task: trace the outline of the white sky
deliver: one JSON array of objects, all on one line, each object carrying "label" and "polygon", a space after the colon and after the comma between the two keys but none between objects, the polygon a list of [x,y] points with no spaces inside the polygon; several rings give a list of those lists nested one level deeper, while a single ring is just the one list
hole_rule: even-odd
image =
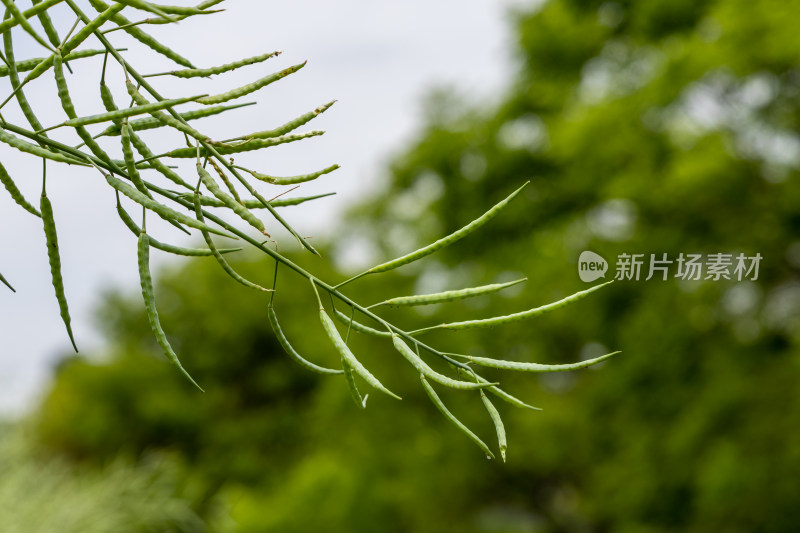
[{"label": "white sky", "polygon": [[[324,136],[269,150],[258,156],[236,160],[262,172],[288,175],[310,172],[338,162],[343,168],[293,192],[294,196],[336,191],[338,195],[282,212],[303,235],[322,235],[332,227],[343,209],[383,183],[383,164],[412,137],[421,120],[420,100],[430,88],[447,84],[472,97],[496,97],[512,71],[506,13],[513,0],[409,0],[389,2],[360,0],[274,2],[227,0],[224,13],[190,19],[166,32],[163,26],[149,31],[200,66],[212,66],[273,50],[285,50],[282,56],[213,80],[175,80],[163,77],[150,80],[167,97],[220,92],[307,59],[309,64],[299,72],[250,96],[260,104],[194,123],[198,128],[228,136],[272,128],[335,98],[338,103],[303,129],[325,129]],[[15,295],[0,285],[0,415],[20,413],[30,406],[49,378],[52,364],[70,350],[51,284],[41,221],[21,209],[0,189],[0,272],[17,288]],[[116,217],[114,194],[97,172],[53,163],[48,165],[48,195],[54,204],[65,283],[78,347],[86,354],[102,345],[91,318],[104,289],[114,288],[138,292],[135,239]],[[98,85],[102,56],[72,63],[74,75],[67,77],[79,116],[100,112]],[[41,162],[2,144],[0,159],[30,202],[37,204],[41,186]],[[26,87],[26,94],[45,127],[64,120],[50,72]],[[180,69],[129,39],[122,31],[108,34],[113,45],[130,47],[126,57],[141,73]],[[45,49],[15,29],[16,60],[45,56]],[[61,4],[51,12],[62,38],[75,20],[69,9]],[[120,105],[127,105],[120,70],[112,68],[107,77]],[[155,134],[146,138],[164,151],[180,146],[180,138]],[[14,102],[1,110],[7,121],[28,128]],[[176,230],[162,224],[155,229],[163,240],[185,243]],[[170,257],[154,251],[151,260],[154,271]],[[0,78],[0,100],[10,93],[8,78]],[[54,130],[51,137],[72,142],[68,132]],[[132,20],[143,18],[141,13],[128,9],[123,12]],[[80,3],[91,17],[95,13],[84,0]],[[105,145],[116,151],[116,137]],[[24,9],[30,6],[30,0],[17,2]],[[183,175],[193,176],[191,165]]]}]

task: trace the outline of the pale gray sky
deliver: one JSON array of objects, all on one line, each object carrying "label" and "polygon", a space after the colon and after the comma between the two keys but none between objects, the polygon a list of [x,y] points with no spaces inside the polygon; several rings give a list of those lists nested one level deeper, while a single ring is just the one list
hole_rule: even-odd
[{"label": "pale gray sky", "polygon": [[[151,32],[201,66],[211,66],[273,50],[284,50],[284,54],[263,64],[210,80],[153,79],[154,86],[167,96],[220,92],[307,59],[309,64],[299,72],[252,95],[259,104],[197,123],[198,128],[227,136],[271,128],[335,98],[338,104],[303,129],[325,129],[324,136],[269,150],[254,158],[240,158],[260,171],[280,175],[306,173],[338,162],[343,168],[292,193],[299,195],[336,191],[338,195],[283,212],[304,235],[319,235],[331,230],[342,210],[382,183],[383,165],[393,151],[399,150],[421,124],[420,100],[430,88],[447,84],[474,98],[495,98],[505,86],[512,70],[506,12],[511,5],[523,2],[507,0],[406,0],[399,2],[344,0],[333,2],[298,0],[287,2],[227,0],[224,13],[191,19],[171,28],[157,27]],[[0,286],[0,415],[18,413],[30,406],[49,378],[52,364],[70,350],[53,292],[40,220],[23,211],[0,189],[0,271],[17,289],[16,295]],[[54,204],[64,275],[77,343],[82,352],[91,352],[102,344],[91,317],[103,290],[111,287],[138,292],[135,239],[116,217],[114,194],[97,172],[52,163],[48,168],[48,195]],[[102,56],[73,63],[74,75],[68,77],[79,116],[99,112],[98,84]],[[37,204],[41,183],[41,162],[2,144],[0,159],[29,200]],[[26,88],[26,92],[44,125],[53,125],[64,120],[50,72]],[[119,32],[108,35],[114,45],[130,47],[127,59],[142,72],[159,72],[176,68]],[[14,32],[17,60],[45,55],[45,50],[18,30]],[[60,4],[51,13],[62,37],[74,21],[70,9]],[[115,68],[108,73],[119,104],[127,105],[120,71]],[[27,123],[13,102],[1,110],[6,120],[27,127]],[[179,146],[177,137],[157,134],[147,137],[164,150]],[[164,239],[182,241],[171,226],[156,225]],[[170,258],[155,252],[152,258],[154,270]],[[0,78],[0,97],[10,93],[8,78]],[[56,129],[51,136],[66,141],[74,138]],[[127,8],[124,13],[136,21],[143,15]],[[80,3],[91,16],[95,13],[84,0]],[[17,2],[29,8],[30,0]]]}]

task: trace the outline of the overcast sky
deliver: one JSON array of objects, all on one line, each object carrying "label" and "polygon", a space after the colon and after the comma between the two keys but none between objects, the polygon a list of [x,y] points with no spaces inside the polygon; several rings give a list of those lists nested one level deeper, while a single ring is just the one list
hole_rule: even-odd
[{"label": "overcast sky", "polygon": [[[338,162],[343,168],[293,192],[298,195],[335,191],[338,195],[314,202],[311,208],[288,208],[283,214],[305,235],[320,235],[331,229],[342,209],[381,185],[384,163],[411,138],[421,122],[421,99],[432,87],[451,86],[475,98],[496,98],[512,72],[507,15],[512,0],[409,0],[390,2],[359,0],[279,2],[227,0],[224,13],[190,19],[170,28],[158,27],[149,31],[200,66],[211,66],[274,50],[284,50],[282,56],[213,80],[176,80],[162,76],[151,81],[167,97],[223,91],[308,59],[303,70],[252,95],[259,104],[196,123],[199,128],[226,136],[272,128],[335,98],[336,105],[304,129],[325,129],[326,135],[289,146],[273,148],[245,161],[261,172],[286,175],[306,173]],[[0,272],[17,288],[15,294],[0,286],[0,414],[18,413],[30,406],[49,378],[53,363],[70,350],[50,281],[41,221],[22,210],[0,189]],[[64,275],[76,339],[81,352],[91,352],[102,344],[91,317],[103,291],[112,288],[138,292],[135,239],[116,217],[114,194],[96,171],[48,164],[48,195],[54,204]],[[102,56],[74,62],[68,79],[79,116],[100,112],[98,85]],[[41,186],[41,162],[2,144],[0,159],[29,200],[37,204]],[[64,120],[50,72],[25,89],[43,125],[54,125]],[[130,48],[126,59],[141,72],[158,72],[177,68],[117,31],[108,35],[113,45]],[[16,29],[16,60],[45,55],[44,49]],[[63,3],[50,12],[63,38],[75,19]],[[110,68],[107,79],[121,105],[127,105],[121,71]],[[28,127],[14,102],[0,111],[9,122]],[[166,150],[179,146],[176,137],[156,134],[147,138]],[[162,239],[181,242],[181,237],[169,226],[157,225]],[[67,131],[54,130],[52,137],[77,144]],[[10,94],[9,78],[0,78],[0,97]],[[152,257],[153,269],[171,258],[155,252]],[[143,14],[127,9],[123,12],[135,21]],[[84,2],[78,2],[93,17],[94,11]],[[105,145],[116,151],[115,138]],[[27,9],[31,0],[16,2]]]}]

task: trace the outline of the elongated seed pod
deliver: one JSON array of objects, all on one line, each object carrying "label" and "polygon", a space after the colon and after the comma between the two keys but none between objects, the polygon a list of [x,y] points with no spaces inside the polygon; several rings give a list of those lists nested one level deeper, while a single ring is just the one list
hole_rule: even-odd
[{"label": "elongated seed pod", "polygon": [[37,209],[27,201],[19,190],[3,165],[0,162],[0,180],[14,201],[24,209],[34,215],[41,218],[41,215]]},{"label": "elongated seed pod", "polygon": [[483,319],[446,323],[415,331],[417,333],[437,329],[456,330],[492,327],[499,325],[503,325],[520,321],[535,317],[566,306],[583,298],[595,291],[615,281],[612,280],[573,294],[561,300],[542,306],[513,314],[494,317]]},{"label": "elongated seed pod", "polygon": [[[74,119],[77,115],[69,92],[68,87],[64,73],[61,53],[58,48],[54,55],[53,66],[54,76],[56,83],[60,101],[65,112],[70,119]],[[115,165],[108,154],[94,140],[89,132],[83,126],[77,125],[73,128],[93,154],[108,164]]]},{"label": "elongated seed pod", "polygon": [[[14,50],[13,49],[12,32],[8,31],[3,34],[4,50],[5,58],[8,63],[7,70],[12,88],[15,92],[15,97],[24,115],[34,131],[42,129],[41,124],[31,107],[21,87],[21,85],[16,67]],[[10,13],[6,10],[6,19]]]},{"label": "elongated seed pod", "polygon": [[332,343],[345,361],[355,372],[371,386],[390,396],[399,400],[401,398],[382,385],[382,383],[361,364],[352,353],[341,337],[335,325],[322,307],[320,310],[320,317],[323,327]]},{"label": "elongated seed pod", "polygon": [[454,243],[472,233],[484,225],[493,218],[520,193],[529,182],[527,182],[503,200],[494,206],[481,216],[455,232],[429,245],[410,253],[395,259],[376,266],[369,269],[367,273],[376,273],[388,271],[415,261],[427,256],[449,245]]},{"label": "elongated seed pod", "polygon": [[391,332],[378,330],[365,325],[353,320],[351,320],[349,316],[336,309],[334,313],[338,320],[345,325],[352,327],[353,330],[369,335],[379,337],[390,337],[392,336]]},{"label": "elongated seed pod", "polygon": [[225,173],[213,159],[207,159],[206,161],[212,166],[226,186],[227,187],[236,203],[244,206],[244,205],[238,192],[230,180]]},{"label": "elongated seed pod", "polygon": [[[84,41],[115,14],[124,8],[123,4],[116,3],[92,20],[83,27],[61,47],[61,51],[62,57],[67,56]],[[37,78],[51,67],[53,63],[54,55],[51,55],[33,68],[26,77],[23,83],[24,84]],[[68,4],[72,0],[67,0]]]},{"label": "elongated seed pod", "polygon": [[177,19],[170,16],[162,10],[157,5],[141,0],[116,0],[127,6],[153,13],[171,22],[177,22]]},{"label": "elongated seed pod", "polygon": [[499,284],[493,284],[477,287],[458,290],[446,291],[438,293],[401,297],[392,298],[379,303],[372,307],[380,305],[401,306],[417,306],[434,304],[453,301],[493,293],[528,280],[527,277],[515,281]]},{"label": "elongated seed pod", "polygon": [[[123,30],[131,36],[160,54],[183,66],[190,68],[196,68],[191,62],[173,50],[159,42],[153,37],[136,26],[125,26],[131,23],[127,18],[118,13],[112,16],[111,20],[119,26],[124,26]],[[89,0],[89,2],[96,11],[103,12],[110,7],[100,0]],[[115,4],[122,6],[124,4]]]},{"label": "elongated seed pod", "polygon": [[134,188],[123,182],[117,178],[110,175],[105,175],[107,182],[118,191],[137,203],[154,212],[167,221],[174,221],[200,230],[218,234],[223,236],[230,237],[227,233],[209,226],[180,212],[174,210],[144,195]]},{"label": "elongated seed pod", "polygon": [[[211,14],[220,12],[225,10],[207,10],[207,8],[222,2],[224,0],[213,0],[209,2],[203,2],[194,7],[176,6],[171,6],[159,4],[159,8],[166,13],[175,15],[173,18],[178,21],[183,20],[191,16],[203,14]],[[148,18],[146,19],[131,23],[132,25],[149,24],[155,25],[162,24],[168,24],[173,21],[162,18]],[[207,7],[201,7],[205,5]]]},{"label": "elongated seed pod", "polygon": [[353,400],[360,409],[365,409],[368,396],[368,394],[362,397],[358,390],[353,370],[346,360],[342,357],[342,365],[345,378]]},{"label": "elongated seed pod", "polygon": [[46,40],[39,35],[34,29],[28,20],[19,9],[13,0],[0,0],[5,6],[8,12],[26,32],[47,49],[52,51],[52,47],[48,44]]},{"label": "elongated seed pod", "polygon": [[[206,107],[196,110],[180,113],[179,114],[183,120],[192,120],[212,116],[226,111],[248,106],[255,105],[255,102],[249,102],[240,104],[221,106]],[[162,122],[154,117],[148,117],[146,118],[133,120],[129,122],[129,126],[135,131],[139,131],[158,128],[166,126]],[[120,135],[120,128],[116,125],[112,125],[96,136],[113,136]]]},{"label": "elongated seed pod", "polygon": [[316,172],[308,174],[286,177],[278,177],[259,173],[249,170],[244,169],[255,178],[265,182],[277,185],[291,185],[311,181],[321,176],[337,170],[340,167],[337,163],[326,168]]},{"label": "elongated seed pod", "polygon": [[277,339],[289,357],[303,367],[313,372],[330,375],[344,374],[344,370],[339,370],[322,367],[311,362],[302,357],[293,347],[288,340],[281,328],[272,304],[268,305],[268,314],[270,323]]},{"label": "elongated seed pod", "polygon": [[[22,12],[22,14],[25,19],[29,19],[39,14],[44,12],[51,7],[63,1],[64,0],[43,0],[41,3],[35,2],[33,7]],[[0,33],[4,33],[18,24],[18,20],[12,17],[5,20],[0,24]]]},{"label": "elongated seed pod", "polygon": [[[208,232],[200,230],[208,247],[219,264],[227,274],[240,284],[253,289],[268,292],[273,292],[273,289],[267,289],[246,279],[235,271],[224,258],[217,248]],[[197,219],[200,223],[204,223],[204,219],[199,202],[195,197],[194,206]]]},{"label": "elongated seed pod", "polygon": [[501,417],[495,406],[490,401],[482,389],[480,392],[482,402],[484,405],[495,427],[499,448],[503,462],[506,462],[507,442],[505,428]]},{"label": "elongated seed pod", "polygon": [[215,197],[221,201],[230,209],[246,222],[266,235],[265,227],[262,221],[256,217],[247,209],[241,204],[237,202],[230,196],[220,189],[210,174],[204,169],[198,160],[196,167],[201,180],[204,184]]},{"label": "elongated seed pod", "polygon": [[156,307],[152,281],[149,268],[149,240],[148,236],[145,232],[141,232],[138,241],[138,263],[141,287],[146,310],[150,326],[158,343],[168,360],[196,387],[202,392],[203,390],[183,367],[180,362],[177,355],[172,348],[161,325]]},{"label": "elongated seed pod", "polygon": [[217,4],[224,0],[216,0],[209,2],[204,2],[195,7],[187,6],[180,6],[157,4],[150,4],[156,6],[163,12],[172,15],[180,15],[176,20],[182,20],[188,16],[211,13],[205,10],[208,6],[209,7]]},{"label": "elongated seed pod", "polygon": [[[284,199],[278,199],[267,202],[273,207],[284,207],[298,205],[313,200],[337,194],[335,193],[327,193],[323,194],[305,197],[299,197]],[[200,198],[201,205],[213,207],[225,207],[224,203],[217,199],[201,195]],[[242,204],[249,209],[258,209],[267,208],[258,199],[245,199]]]},{"label": "elongated seed pod", "polygon": [[[519,408],[523,408],[537,411],[541,411],[542,409],[528,404],[503,390],[497,386],[490,386],[483,389],[492,393],[499,398],[512,405]],[[464,369],[454,366],[456,372],[460,375],[481,383],[489,383],[488,381],[474,373],[474,371],[466,372]],[[455,354],[447,354],[451,356]]]},{"label": "elongated seed pod", "polygon": [[130,140],[130,131],[126,120],[123,120],[122,124],[121,145],[123,155],[128,176],[136,188],[143,194],[151,198],[152,198],[152,195],[143,182],[141,177],[136,167]]},{"label": "elongated seed pod", "polygon": [[0,282],[1,282],[9,288],[12,292],[16,292],[16,291],[12,285],[8,282],[4,276],[0,273]]},{"label": "elongated seed pod", "polygon": [[465,390],[473,390],[497,384],[483,384],[475,382],[468,382],[453,379],[436,372],[431,368],[401,339],[396,334],[392,334],[393,345],[396,349],[420,374],[433,381],[451,388]]},{"label": "elongated seed pod", "polygon": [[[209,140],[208,137],[202,134],[187,124],[176,119],[172,116],[157,110],[150,110],[150,114],[165,125],[172,127],[202,142]],[[152,105],[137,89],[130,80],[126,80],[126,88],[129,94],[132,98],[139,106]],[[196,155],[196,151],[193,152],[192,158]]]},{"label": "elongated seed pod", "polygon": [[307,62],[289,67],[279,72],[269,75],[244,86],[217,95],[204,97],[197,101],[202,104],[209,105],[223,103],[246,95],[256,91],[297,71],[304,67]]},{"label": "elongated seed pod", "polygon": [[75,159],[60,152],[54,152],[23,140],[17,137],[0,127],[0,141],[21,151],[37,156],[59,162],[75,165],[86,166],[90,166],[88,163]]},{"label": "elongated seed pod", "polygon": [[186,183],[178,174],[158,159],[151,157],[155,156],[149,148],[139,136],[132,132],[131,131],[130,140],[132,145],[142,157],[149,160],[149,164],[156,170],[175,183],[189,189],[193,188],[190,184]]},{"label": "elongated seed pod", "polygon": [[82,126],[110,121],[121,120],[130,117],[150,113],[181,104],[197,100],[196,96],[168,100],[116,110],[117,111],[103,113],[89,116],[72,118],[60,125],[72,127]]},{"label": "elongated seed pod", "polygon": [[[109,113],[117,112],[119,110],[116,104],[114,99],[113,94],[110,89],[107,85],[104,80],[101,80],[100,86],[100,90],[101,100],[103,102],[104,106]],[[116,127],[119,135],[121,121],[111,119],[114,121],[114,125],[110,127]]]},{"label": "elongated seed pod", "polygon": [[[186,248],[163,243],[149,236],[149,243],[151,247],[176,255],[197,257],[202,256],[212,256],[213,252],[209,249],[204,249]],[[120,204],[118,203],[116,208],[121,219],[128,228],[138,237],[142,231]],[[234,248],[230,249],[218,249],[220,254],[230,253],[243,250],[242,248]]]},{"label": "elongated seed pod", "polygon": [[[25,60],[17,61],[14,65],[17,72],[26,72],[32,70],[43,61],[47,61],[49,58],[34,58]],[[63,56],[63,60],[65,62],[99,55],[105,53],[105,50],[84,50],[75,52]],[[0,77],[4,77],[9,75],[9,66],[5,65],[0,65]],[[122,48],[118,48],[117,51],[125,51],[126,49]]]},{"label": "elongated seed pod", "polygon": [[[56,47],[60,46],[61,41],[49,15],[46,10],[41,12],[37,16],[52,46]],[[34,6],[42,0],[31,0]]]},{"label": "elongated seed pod", "polygon": [[566,364],[557,364],[553,365],[512,361],[498,360],[489,358],[468,356],[468,360],[472,363],[483,366],[500,369],[540,373],[557,372],[581,369],[588,367],[606,360],[622,352],[616,351],[598,357],[581,361],[576,363]]},{"label": "elongated seed pod", "polygon": [[301,126],[307,123],[311,120],[331,107],[337,101],[335,100],[317,108],[313,111],[304,114],[290,121],[275,129],[262,131],[239,137],[230,140],[240,140],[278,137],[288,133]]},{"label": "elongated seed pod", "polygon": [[495,459],[494,455],[487,445],[476,435],[451,413],[444,404],[436,393],[432,386],[427,381],[424,375],[420,374],[420,379],[425,390],[432,402],[442,414],[479,446],[489,458]]},{"label": "elongated seed pod", "polygon": [[[297,141],[308,138],[322,135],[326,132],[319,130],[314,130],[302,134],[288,135],[272,139],[257,139],[243,142],[231,145],[225,144],[215,144],[214,146],[217,152],[221,155],[231,154],[257,150],[264,148]],[[164,153],[159,157],[184,158],[193,158],[197,156],[197,152],[196,148],[181,148]],[[200,157],[206,157],[211,156],[205,148],[200,147]]]},{"label": "elongated seed pod", "polygon": [[42,194],[40,198],[40,210],[46,239],[47,249],[52,281],[59,307],[62,320],[65,326],[70,340],[75,351],[78,352],[73,335],[68,306],[64,290],[64,285],[61,270],[61,263],[56,228],[52,206],[43,188]]},{"label": "elongated seed pod", "polygon": [[246,66],[262,62],[266,60],[281,54],[281,50],[243,59],[215,67],[177,70],[173,71],[156,74],[150,76],[164,75],[168,75],[181,78],[205,77],[223,73]]}]

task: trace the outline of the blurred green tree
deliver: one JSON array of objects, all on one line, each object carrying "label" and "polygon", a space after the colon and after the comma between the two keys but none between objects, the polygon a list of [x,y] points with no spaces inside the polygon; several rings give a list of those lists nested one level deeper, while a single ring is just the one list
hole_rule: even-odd
[{"label": "blurred green tree", "polygon": [[[800,247],[799,33],[795,29],[800,2],[769,0],[613,2],[562,0],[515,14],[519,73],[497,106],[472,105],[451,91],[438,92],[427,102],[428,123],[414,144],[395,158],[386,190],[353,213],[343,241],[331,245],[344,256],[353,242],[371,241],[382,259],[459,228],[527,178],[533,180],[522,197],[480,234],[375,284],[365,277],[346,291],[375,298],[508,280],[522,272],[531,279],[523,290],[462,304],[386,313],[412,327],[497,314],[552,301],[582,288],[576,269],[579,252],[590,249],[613,261],[618,254],[759,253],[764,257],[758,281],[621,281],[564,311],[527,323],[455,336],[433,331],[426,338],[455,352],[551,363],[572,361],[606,347],[626,352],[603,368],[566,375],[500,376],[511,391],[545,409],[539,414],[502,406],[510,439],[509,464],[489,463],[434,411],[386,341],[354,337],[355,347],[405,400],[399,403],[375,396],[365,413],[355,409],[340,380],[305,374],[284,357],[269,330],[263,301],[223,280],[207,263],[197,261],[163,276],[158,292],[164,320],[187,363],[208,392],[200,397],[159,361],[142,312],[121,296],[111,296],[101,313],[115,344],[103,362],[66,361],[38,415],[40,440],[50,447],[93,463],[164,447],[181,455],[206,488],[196,512],[227,501],[236,531],[375,531],[442,531],[789,532],[800,528],[800,445],[794,435],[799,427]],[[302,352],[323,363],[335,357],[315,323],[310,329],[301,319],[313,302],[306,288],[285,286],[278,300],[290,337]],[[478,402],[447,396],[456,412],[489,439],[493,430]],[[268,271],[270,264],[240,265],[245,274]]]}]

